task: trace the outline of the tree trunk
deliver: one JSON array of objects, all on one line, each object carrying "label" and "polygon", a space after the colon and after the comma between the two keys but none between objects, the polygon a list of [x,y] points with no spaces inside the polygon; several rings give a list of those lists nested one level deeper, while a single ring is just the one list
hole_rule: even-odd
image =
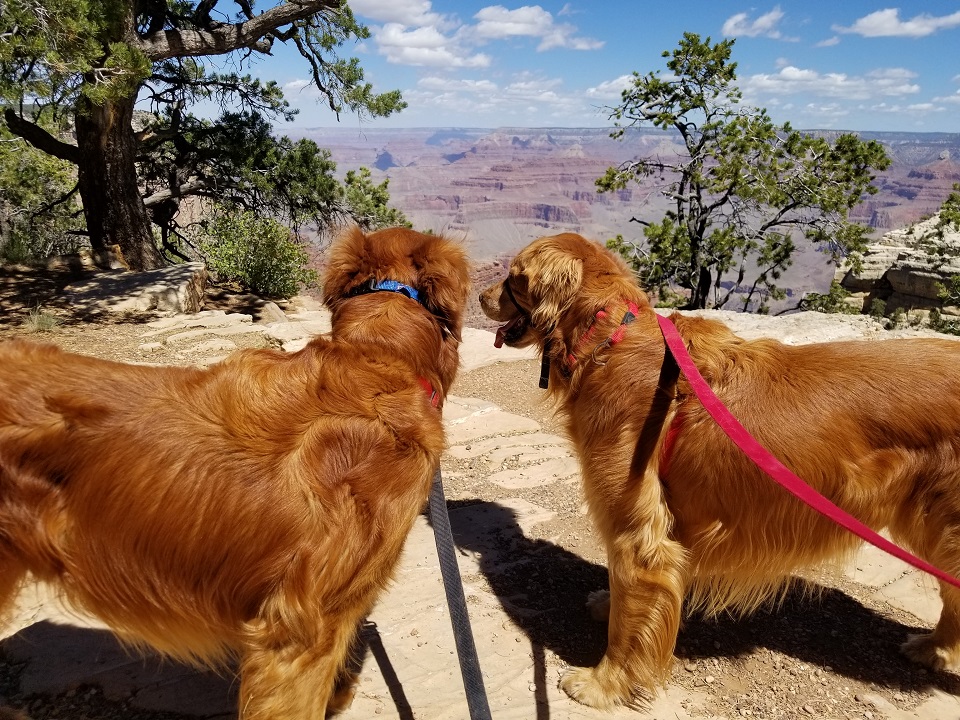
[{"label": "tree trunk", "polygon": [[141,271],[162,267],[165,263],[154,242],[149,217],[141,196],[135,164],[136,141],[132,125],[135,96],[94,104],[82,97],[76,108],[76,132],[79,155],[78,162],[79,189],[91,244],[95,250],[103,250],[118,245],[130,269]]},{"label": "tree trunk", "polygon": [[690,300],[686,307],[688,309],[705,309],[710,293],[712,282],[712,277],[711,273],[707,267],[701,267],[699,272],[697,284],[692,290]]}]

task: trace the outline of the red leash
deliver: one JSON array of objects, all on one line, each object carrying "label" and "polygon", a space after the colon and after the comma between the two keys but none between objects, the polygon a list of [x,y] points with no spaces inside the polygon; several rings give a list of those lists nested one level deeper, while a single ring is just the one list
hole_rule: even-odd
[{"label": "red leash", "polygon": [[899,547],[878,534],[820,494],[792,472],[764,448],[739,422],[717,397],[704,379],[688,354],[682,338],[672,322],[657,313],[657,318],[668,348],[702,405],[728,437],[762,470],[790,493],[815,510],[862,539],[909,564],[954,586],[960,588],[959,580]]}]

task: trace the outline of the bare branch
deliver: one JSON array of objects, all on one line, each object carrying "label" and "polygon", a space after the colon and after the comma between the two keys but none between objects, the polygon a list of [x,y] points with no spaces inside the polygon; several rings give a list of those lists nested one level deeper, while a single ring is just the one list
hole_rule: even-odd
[{"label": "bare branch", "polygon": [[143,200],[145,206],[149,208],[171,199],[188,195],[208,187],[207,181],[202,179],[193,179],[173,189],[167,189],[154,193]]},{"label": "bare branch", "polygon": [[14,110],[7,108],[4,112],[4,119],[10,131],[19,136],[41,151],[58,158],[75,164],[79,163],[80,155],[77,147],[61,141],[34,123],[20,117]]}]

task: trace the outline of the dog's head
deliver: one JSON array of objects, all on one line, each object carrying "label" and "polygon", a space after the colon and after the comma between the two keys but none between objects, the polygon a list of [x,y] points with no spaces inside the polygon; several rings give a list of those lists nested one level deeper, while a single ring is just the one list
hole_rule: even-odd
[{"label": "dog's head", "polygon": [[345,301],[379,284],[393,282],[397,284],[399,293],[417,301],[434,317],[444,330],[459,341],[461,337],[463,314],[470,282],[467,256],[461,245],[442,236],[422,233],[406,228],[389,228],[366,234],[355,226],[345,233],[331,246],[323,278],[323,301],[335,315]]},{"label": "dog's head", "polygon": [[481,307],[488,317],[503,324],[497,331],[497,344],[505,343],[514,347],[524,347],[542,343],[562,322],[565,316],[576,315],[575,322],[580,322],[583,314],[589,317],[613,298],[637,296],[638,291],[632,274],[621,260],[599,244],[571,232],[537,239],[521,250],[512,260],[507,277],[484,290],[480,296]]},{"label": "dog's head", "polygon": [[389,228],[367,234],[354,226],[339,237],[330,248],[323,276],[323,301],[332,313],[332,330],[335,337],[394,345],[396,353],[404,355],[426,376],[438,372],[437,378],[444,390],[448,389],[458,367],[458,345],[461,339],[463,316],[470,284],[467,254],[461,244],[438,235],[427,234],[404,228]]}]

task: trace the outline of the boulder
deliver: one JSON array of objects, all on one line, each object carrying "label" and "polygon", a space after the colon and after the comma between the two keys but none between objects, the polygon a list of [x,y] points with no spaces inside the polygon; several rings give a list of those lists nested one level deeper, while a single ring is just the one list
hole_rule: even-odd
[{"label": "boulder", "polygon": [[94,313],[108,312],[113,313],[152,312],[192,314],[198,312],[202,307],[207,276],[205,265],[201,263],[186,263],[144,272],[119,272],[101,273],[67,286],[64,290],[64,297],[75,310],[84,310]]}]

